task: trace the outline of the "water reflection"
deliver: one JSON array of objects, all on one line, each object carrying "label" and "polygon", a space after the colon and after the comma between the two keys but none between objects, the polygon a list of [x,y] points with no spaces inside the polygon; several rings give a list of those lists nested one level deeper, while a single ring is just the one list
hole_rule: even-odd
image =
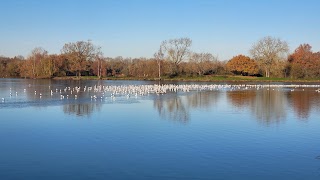
[{"label": "water reflection", "polygon": [[187,123],[190,119],[190,112],[194,109],[201,109],[208,110],[215,105],[217,105],[219,101],[219,97],[221,93],[212,91],[204,91],[200,92],[195,92],[190,94],[186,94],[182,96],[176,93],[169,96],[165,96],[161,95],[154,99],[154,107],[158,112],[160,117],[167,120],[174,121],[182,123]]},{"label": "water reflection", "polygon": [[[288,99],[293,107],[294,110],[297,116],[301,119],[307,119],[309,116],[313,106],[315,107],[319,106],[319,100],[317,103],[317,99],[319,99],[319,94],[312,91],[313,92],[301,91],[293,91],[289,93],[288,94]],[[318,102],[318,106],[317,104]]]},{"label": "water reflection", "polygon": [[[213,107],[234,108],[238,108],[242,110],[247,110],[260,124],[267,125],[283,122],[287,119],[289,113],[293,112],[298,119],[307,120],[312,112],[312,110],[319,110],[320,104],[320,93],[315,92],[315,88],[296,88],[292,89],[286,88],[248,88],[242,87],[238,89],[218,89],[198,91],[182,92],[169,92],[165,94],[154,94],[139,96],[132,95],[119,97],[116,95],[110,98],[110,94],[99,91],[85,91],[83,87],[88,87],[112,85],[122,86],[129,85],[151,85],[155,82],[141,81],[69,81],[41,80],[5,79],[0,82],[0,96],[6,98],[5,102],[1,102],[0,108],[19,108],[31,106],[39,107],[56,106],[61,106],[64,113],[77,116],[89,116],[96,111],[100,111],[105,103],[137,103],[146,100],[153,101],[153,106],[161,118],[185,124],[191,120],[191,111],[198,110],[214,111]],[[81,86],[81,91],[77,92],[72,88]]]},{"label": "water reflection", "polygon": [[285,92],[280,89],[276,90],[270,90],[264,89],[256,92],[258,93],[257,94],[253,104],[252,104],[251,108],[252,112],[256,117],[257,120],[262,123],[266,125],[269,125],[274,123],[278,123],[284,120],[285,120],[286,114],[287,100],[285,94]]},{"label": "water reflection", "polygon": [[165,98],[162,96],[160,96],[154,100],[154,107],[158,112],[160,117],[164,119],[170,120],[178,122],[183,123],[183,124],[188,122],[190,118],[189,110],[188,109],[185,102],[184,103],[182,97],[175,94],[169,98]]},{"label": "water reflection", "polygon": [[285,96],[285,92],[280,89],[271,90],[267,89],[263,89],[259,90],[237,91],[231,91],[227,92],[227,96],[232,105],[239,108],[249,108],[252,113],[257,121],[263,124],[268,125],[275,123],[278,123],[285,119],[286,115],[287,100]]},{"label": "water reflection", "polygon": [[89,116],[95,111],[100,111],[102,106],[102,104],[96,103],[88,103],[84,104],[69,104],[63,105],[63,112],[70,115],[75,114],[73,115],[80,116],[85,116],[83,115]]},{"label": "water reflection", "polygon": [[251,107],[254,102],[255,102],[256,97],[256,93],[255,89],[254,91],[249,90],[251,91],[228,91],[227,94],[228,99],[232,104],[232,105],[236,107],[241,108]]},{"label": "water reflection", "polygon": [[195,108],[209,110],[214,106],[218,104],[220,100],[221,94],[220,92],[216,91],[202,91],[195,93],[194,93],[186,97],[188,106],[190,108]]},{"label": "water reflection", "polygon": [[[74,85],[64,81],[32,84],[21,82],[20,84],[15,82],[2,84],[0,79],[0,97],[7,98],[5,102],[0,102],[0,140],[2,147],[0,151],[0,179],[24,179],[21,177],[58,177],[55,179],[78,179],[82,177],[92,177],[96,179],[151,179],[168,179],[200,179],[220,176],[216,179],[249,179],[254,176],[281,179],[291,179],[299,174],[299,179],[317,179],[317,169],[319,165],[314,158],[319,154],[319,117],[320,93],[316,93],[315,89],[283,88],[268,89],[266,88],[230,87],[209,90],[171,91],[164,94],[160,93],[132,94],[128,96],[124,93],[116,92],[112,97],[109,91],[103,93],[98,90],[84,91],[84,86],[94,87],[98,82],[84,81]],[[64,92],[65,86],[82,86],[77,99],[71,91]],[[19,92],[17,96],[8,97],[15,91]],[[113,83],[108,81],[102,81],[100,85]],[[60,100],[60,88],[63,96],[68,96]],[[297,118],[309,120],[302,123]],[[51,97],[51,90],[55,91]]]}]

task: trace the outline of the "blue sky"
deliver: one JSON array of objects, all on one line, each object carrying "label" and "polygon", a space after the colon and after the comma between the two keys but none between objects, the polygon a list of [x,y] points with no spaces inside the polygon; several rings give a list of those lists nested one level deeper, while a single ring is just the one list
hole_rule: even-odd
[{"label": "blue sky", "polygon": [[272,36],[287,41],[292,51],[303,43],[308,43],[312,46],[314,51],[320,51],[320,0],[261,0],[257,1],[249,0],[43,0],[1,0],[0,5],[0,55],[12,57],[18,55],[28,56],[34,47],[42,47],[50,53],[59,53],[65,43],[91,39],[95,45],[100,46],[105,56],[110,57],[122,56],[127,57],[152,57],[163,40],[182,37],[189,37],[193,42],[191,50],[197,52],[210,52],[221,60],[227,60],[238,54],[249,55],[249,50],[254,43],[266,36]]}]

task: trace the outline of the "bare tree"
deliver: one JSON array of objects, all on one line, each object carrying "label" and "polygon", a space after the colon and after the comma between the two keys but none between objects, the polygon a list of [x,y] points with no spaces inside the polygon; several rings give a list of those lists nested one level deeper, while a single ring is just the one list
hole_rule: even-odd
[{"label": "bare tree", "polygon": [[158,66],[158,72],[159,80],[161,80],[161,63],[164,58],[163,47],[162,45],[161,45],[158,51],[158,52],[155,53],[154,56],[157,62]]},{"label": "bare tree", "polygon": [[25,60],[24,56],[20,55],[18,55],[14,57],[14,59]]},{"label": "bare tree", "polygon": [[36,78],[40,75],[38,74],[42,74],[43,69],[42,64],[45,57],[48,56],[48,52],[41,47],[37,47],[33,49],[29,58],[29,60],[33,62],[32,65],[32,77],[34,78]]},{"label": "bare tree", "polygon": [[195,65],[194,68],[198,75],[200,75],[200,76],[204,74],[208,71],[212,70],[212,66],[209,65],[217,61],[217,58],[215,57],[210,53],[192,53],[190,56],[189,61]]},{"label": "bare tree", "polygon": [[289,49],[288,45],[286,41],[282,41],[278,38],[274,38],[269,36],[263,38],[253,45],[251,49],[250,50],[251,56],[252,54],[253,59],[257,60],[262,68],[264,68],[266,77],[270,77],[270,71],[272,66],[275,62],[279,61],[284,58],[289,50]]},{"label": "bare tree", "polygon": [[96,60],[98,62],[97,73],[98,78],[101,79],[102,75],[102,66],[104,59],[102,53],[101,53],[97,55]]},{"label": "bare tree", "polygon": [[92,44],[90,40],[86,41],[88,42],[83,41],[79,41],[71,43],[68,43],[64,45],[61,51],[64,54],[66,54],[71,62],[71,69],[77,72],[77,74],[80,78],[81,74],[82,69],[83,70],[87,70],[87,62],[96,60],[100,55],[101,57],[101,48]]},{"label": "bare tree", "polygon": [[179,64],[189,56],[190,51],[189,49],[192,44],[192,40],[189,38],[179,38],[177,39],[171,39],[167,41],[163,41],[161,45],[162,48],[163,46],[163,51],[165,58],[169,61],[173,63],[172,73],[176,74],[178,69]]}]

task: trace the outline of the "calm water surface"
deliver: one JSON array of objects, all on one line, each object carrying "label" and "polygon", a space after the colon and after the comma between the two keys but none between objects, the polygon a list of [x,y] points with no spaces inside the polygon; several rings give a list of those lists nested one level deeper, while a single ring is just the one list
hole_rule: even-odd
[{"label": "calm water surface", "polygon": [[[248,88],[233,89],[227,88],[210,90],[184,92],[180,91],[163,94],[125,95],[83,91],[85,87],[105,86],[152,85],[158,82],[140,81],[75,81],[0,79],[0,98],[5,98],[0,101],[0,179],[273,179],[320,179],[320,93],[315,92],[316,88]],[[73,87],[81,87],[80,91],[71,93]],[[191,82],[175,84],[196,84]]]}]

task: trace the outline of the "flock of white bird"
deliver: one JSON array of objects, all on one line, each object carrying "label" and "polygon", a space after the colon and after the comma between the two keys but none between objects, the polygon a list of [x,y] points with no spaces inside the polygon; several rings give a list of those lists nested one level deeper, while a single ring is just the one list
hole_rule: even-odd
[{"label": "flock of white bird", "polygon": [[[92,94],[89,96],[91,100],[111,98],[122,96],[126,96],[127,98],[134,97],[143,96],[151,94],[155,94],[160,95],[165,94],[169,92],[179,92],[202,91],[210,91],[227,90],[231,91],[238,90],[246,90],[253,89],[255,90],[264,89],[272,91],[277,89],[288,88],[292,91],[298,88],[302,89],[303,92],[305,88],[315,88],[316,92],[320,93],[320,85],[293,85],[265,84],[240,84],[236,85],[232,84],[186,84],[182,85],[168,84],[159,85],[156,84],[152,85],[133,85],[109,86],[99,85],[79,87],[66,87],[62,89],[57,89],[59,88],[51,89],[49,85],[50,92],[40,92],[34,91],[34,95],[39,97],[41,99],[44,95],[52,97],[58,95],[61,100],[66,99],[78,99],[79,93],[87,93]],[[10,92],[9,97],[18,96],[18,92],[13,93],[10,87]],[[6,97],[2,97],[2,103],[6,102]],[[28,89],[23,89],[24,94]]]}]

